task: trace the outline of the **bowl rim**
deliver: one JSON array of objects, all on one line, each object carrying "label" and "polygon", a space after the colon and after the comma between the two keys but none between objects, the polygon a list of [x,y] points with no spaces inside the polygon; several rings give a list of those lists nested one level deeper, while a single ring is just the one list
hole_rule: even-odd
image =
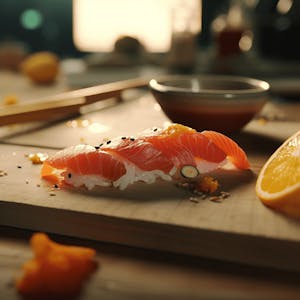
[{"label": "bowl rim", "polygon": [[[149,87],[154,91],[162,93],[166,93],[192,97],[201,96],[209,98],[225,98],[229,99],[258,97],[265,96],[269,94],[270,87],[269,83],[263,80],[253,78],[249,77],[228,75],[196,75],[171,75],[162,77],[156,79],[154,78],[149,81]],[[185,88],[172,86],[164,84],[164,82],[176,81],[193,80],[199,80],[203,79],[207,80],[231,82],[233,81],[238,82],[245,83],[254,87],[252,88],[238,90],[236,89],[222,89],[218,90],[210,89],[194,90],[190,88]]]}]

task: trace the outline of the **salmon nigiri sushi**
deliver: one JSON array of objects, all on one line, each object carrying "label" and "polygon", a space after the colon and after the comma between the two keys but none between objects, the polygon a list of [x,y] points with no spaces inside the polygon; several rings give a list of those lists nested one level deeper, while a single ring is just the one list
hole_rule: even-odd
[{"label": "salmon nigiri sushi", "polygon": [[84,145],[76,145],[59,151],[45,161],[41,171],[41,177],[57,184],[63,182],[75,187],[84,186],[89,189],[99,186],[105,187],[112,186],[124,190],[131,184],[138,182],[153,183],[158,179],[170,181],[191,180],[195,181],[202,175],[222,167],[229,162],[238,169],[249,169],[249,163],[245,152],[229,137],[214,131],[198,132],[191,128],[178,124],[171,124],[166,129],[154,128],[145,131],[137,137],[121,137],[106,141],[98,146]]}]

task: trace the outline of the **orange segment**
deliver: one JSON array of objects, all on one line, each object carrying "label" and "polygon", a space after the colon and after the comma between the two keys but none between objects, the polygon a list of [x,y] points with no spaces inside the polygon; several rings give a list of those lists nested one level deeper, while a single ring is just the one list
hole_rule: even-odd
[{"label": "orange segment", "polygon": [[23,265],[23,275],[16,283],[16,287],[21,294],[30,296],[31,298],[44,299],[57,299],[57,297],[62,297],[59,299],[70,299],[69,296],[79,293],[84,281],[91,272],[95,270],[95,263],[94,258],[96,253],[94,249],[76,246],[69,246],[56,243],[49,239],[47,235],[42,233],[37,233],[32,236],[30,243],[34,253],[34,258]]},{"label": "orange segment", "polygon": [[294,217],[300,217],[300,131],[285,141],[274,153],[268,160],[263,167],[258,177],[256,185],[256,191],[257,195],[264,204]]},{"label": "orange segment", "polygon": [[41,178],[45,179],[53,184],[60,184],[63,178],[58,174],[56,168],[53,167],[46,162],[44,162],[41,171]]}]

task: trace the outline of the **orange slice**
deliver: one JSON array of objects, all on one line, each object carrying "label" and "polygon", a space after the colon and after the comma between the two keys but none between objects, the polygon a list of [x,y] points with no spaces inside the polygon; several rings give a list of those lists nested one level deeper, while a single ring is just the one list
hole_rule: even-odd
[{"label": "orange slice", "polygon": [[268,206],[294,217],[300,217],[300,131],[299,131],[284,142],[273,154],[264,165],[258,177],[256,185],[256,193],[263,203]]}]

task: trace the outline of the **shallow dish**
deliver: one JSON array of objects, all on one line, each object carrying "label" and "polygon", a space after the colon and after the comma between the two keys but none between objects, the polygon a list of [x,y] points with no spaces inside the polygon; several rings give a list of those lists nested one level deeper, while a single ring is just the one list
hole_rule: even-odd
[{"label": "shallow dish", "polygon": [[267,82],[260,80],[251,78],[236,76],[222,76],[214,75],[192,76],[178,76],[172,75],[159,80],[153,79],[149,82],[149,87],[155,98],[160,105],[165,113],[172,121],[190,126],[200,131],[206,129],[215,130],[220,132],[229,133],[237,131],[244,127],[262,108],[268,99],[270,86]]}]

